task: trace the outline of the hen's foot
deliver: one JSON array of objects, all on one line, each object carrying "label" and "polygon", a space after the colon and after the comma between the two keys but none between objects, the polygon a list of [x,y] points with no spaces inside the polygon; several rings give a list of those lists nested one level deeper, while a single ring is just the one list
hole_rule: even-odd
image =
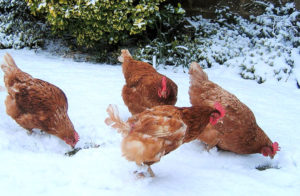
[{"label": "hen's foot", "polygon": [[[150,166],[146,165],[142,166],[139,166],[142,171],[134,171],[134,173],[137,177],[138,178],[153,177],[155,177],[155,175]],[[147,167],[147,171],[145,171],[146,169]]]},{"label": "hen's foot", "polygon": [[30,135],[32,135],[33,131],[31,130],[27,130],[27,134]]}]

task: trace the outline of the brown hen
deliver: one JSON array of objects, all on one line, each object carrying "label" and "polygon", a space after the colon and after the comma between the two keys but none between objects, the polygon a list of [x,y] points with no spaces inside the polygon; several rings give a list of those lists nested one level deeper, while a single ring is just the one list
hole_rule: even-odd
[{"label": "brown hen", "polygon": [[160,161],[161,157],[178,148],[181,144],[192,141],[197,138],[207,125],[208,123],[215,124],[220,118],[224,116],[224,111],[221,105],[217,104],[213,107],[207,105],[188,107],[183,107],[181,108],[169,105],[159,106],[153,107],[131,117],[125,123],[120,119],[117,108],[110,105],[107,110],[109,116],[105,121],[107,125],[110,125],[123,135],[122,150],[123,155],[127,160],[136,162],[137,165],[146,165],[151,176],[153,177],[154,175],[150,167],[154,163]]},{"label": "brown hen", "polygon": [[214,125],[209,124],[201,134],[200,133],[199,139],[207,144],[209,149],[215,146],[221,149],[234,152],[240,154],[262,153],[265,156],[270,156],[272,159],[279,149],[278,142],[273,143],[260,127],[257,125],[255,117],[252,111],[235,96],[222,88],[218,85],[208,80],[208,76],[197,63],[193,62],[190,67],[189,73],[190,75],[190,85],[189,92],[191,105],[195,106],[209,101],[218,102],[226,109],[226,116],[218,123]]},{"label": "brown hen", "polygon": [[122,64],[122,68],[126,83],[123,88],[122,95],[124,102],[127,106],[129,110],[132,114],[136,114],[141,112],[148,108],[159,105],[175,105],[177,98],[177,85],[170,79],[163,75],[159,73],[149,64],[145,62],[139,61],[134,60],[131,56],[128,50],[121,50],[121,56],[117,59],[124,64]]},{"label": "brown hen", "polygon": [[39,79],[34,78],[30,75],[20,70],[15,63],[13,59],[9,54],[5,54],[4,59],[4,63],[0,66],[4,72],[4,80],[8,95],[5,101],[7,114],[13,118],[19,125],[27,130],[31,133],[32,129],[36,128],[56,136],[60,138],[73,147],[75,146],[79,139],[77,132],[75,131],[72,123],[67,113],[68,107],[67,99],[63,91],[57,87],[49,83]]}]

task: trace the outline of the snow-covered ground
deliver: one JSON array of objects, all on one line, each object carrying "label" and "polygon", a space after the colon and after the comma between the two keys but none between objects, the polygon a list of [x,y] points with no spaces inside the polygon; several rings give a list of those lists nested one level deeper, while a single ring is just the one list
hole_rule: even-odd
[{"label": "snow-covered ground", "polygon": [[[107,116],[106,109],[109,103],[118,105],[122,119],[127,119],[130,115],[122,100],[121,91],[124,81],[121,66],[115,66],[73,62],[72,60],[59,58],[42,53],[36,54],[32,51],[24,50],[0,50],[0,59],[6,51],[11,54],[21,69],[35,77],[48,81],[60,87],[66,93],[69,103],[69,115],[80,137],[77,147],[82,147],[90,143],[99,144],[99,148],[83,149],[73,156],[69,157],[64,154],[72,149],[56,137],[41,133],[37,131],[31,136],[6,114],[4,102],[7,92],[0,92],[0,195],[73,195],[169,195],[300,195],[300,106],[299,102],[300,90],[295,87],[295,81],[291,79],[285,83],[267,82],[260,85],[255,82],[241,79],[234,68],[214,68],[206,70],[211,80],[233,93],[251,108],[256,116],[258,123],[273,141],[277,141],[282,149],[272,161],[258,154],[248,155],[238,155],[228,152],[218,151],[214,148],[208,153],[200,142],[196,141],[184,145],[162,158],[160,162],[151,166],[157,177],[151,178],[138,179],[132,174],[137,167],[133,162],[129,162],[121,156],[120,146],[121,136],[114,130],[105,125],[104,120]],[[178,83],[179,89],[177,106],[190,106],[188,94],[189,80],[187,72],[168,70],[158,70]],[[271,169],[260,171],[255,168],[264,165],[271,165]],[[299,53],[294,55],[296,67],[300,68]],[[2,78],[4,73],[0,71],[0,85],[4,86]]]}]

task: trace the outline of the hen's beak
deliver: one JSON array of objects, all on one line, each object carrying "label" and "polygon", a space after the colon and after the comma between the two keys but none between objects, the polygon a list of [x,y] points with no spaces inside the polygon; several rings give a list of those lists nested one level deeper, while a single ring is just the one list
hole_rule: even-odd
[{"label": "hen's beak", "polygon": [[269,154],[269,157],[272,159],[274,159],[275,154]]}]

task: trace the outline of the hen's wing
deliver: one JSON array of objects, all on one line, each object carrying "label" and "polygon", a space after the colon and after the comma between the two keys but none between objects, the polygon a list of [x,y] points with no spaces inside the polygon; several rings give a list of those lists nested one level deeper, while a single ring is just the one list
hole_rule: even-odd
[{"label": "hen's wing", "polygon": [[170,144],[174,143],[176,146],[181,144],[187,129],[186,125],[181,118],[179,114],[177,109],[173,106],[169,106],[165,105],[166,106],[157,106],[152,108],[132,117],[128,121],[132,127],[132,132],[137,132],[142,133],[151,137],[161,138],[167,140]]},{"label": "hen's wing", "polygon": [[143,90],[140,88],[132,87],[130,88],[126,85],[125,84],[122,90],[122,97],[124,101],[129,110],[132,114],[136,114],[141,112],[148,108],[149,104],[147,106],[147,103],[145,101],[145,94],[142,94]]},{"label": "hen's wing", "polygon": [[131,128],[130,132],[124,139],[122,143],[122,151],[124,156],[130,161],[134,161],[138,164],[144,163],[149,164],[159,161],[162,156],[174,150],[180,146],[183,142],[187,127],[177,113],[177,111],[174,106],[158,106],[133,116],[127,121]]},{"label": "hen's wing", "polygon": [[15,102],[18,109],[21,113],[39,114],[47,114],[51,116],[58,110],[67,111],[68,107],[67,99],[64,93],[57,87],[47,82],[37,79],[31,79],[24,82],[15,82],[11,88],[8,88],[8,92],[9,94]]}]

